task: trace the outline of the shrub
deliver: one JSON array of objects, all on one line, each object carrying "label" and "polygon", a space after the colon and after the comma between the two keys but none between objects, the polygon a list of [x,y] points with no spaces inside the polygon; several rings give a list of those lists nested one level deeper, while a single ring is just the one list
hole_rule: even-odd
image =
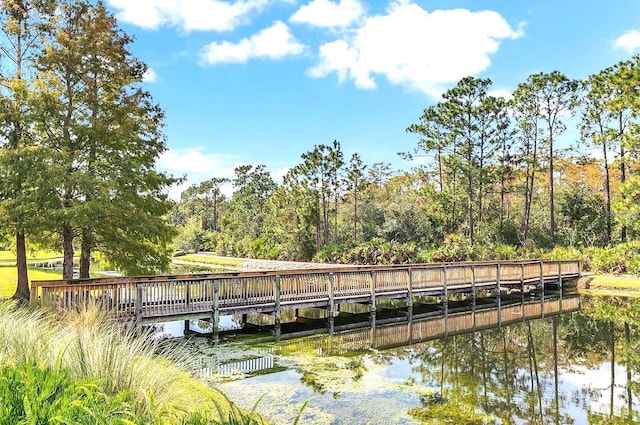
[{"label": "shrub", "polygon": [[[205,412],[212,418],[216,418],[219,408],[230,410],[234,408],[219,392],[194,378],[176,364],[188,365],[191,359],[176,348],[165,347],[159,340],[136,334],[135,329],[123,327],[123,323],[115,323],[96,307],[92,306],[58,316],[45,310],[22,308],[13,303],[0,303],[0,365],[17,368],[32,365],[28,375],[12,375],[11,368],[5,371],[17,389],[21,382],[31,382],[35,376],[48,382],[47,389],[28,395],[46,404],[59,403],[68,397],[91,398],[108,410],[130,405],[135,418],[144,418],[136,423],[170,424],[179,423],[197,412]],[[25,415],[34,411],[28,399],[22,404]],[[13,401],[9,404],[13,411],[19,411],[21,406]],[[46,421],[28,421],[24,423],[49,423]],[[48,416],[50,406],[41,411]],[[86,423],[110,423],[100,421]],[[62,381],[60,375],[69,379]],[[62,423],[85,423],[70,421]],[[84,396],[80,391],[88,391]]]},{"label": "shrub", "polygon": [[31,360],[21,364],[3,366],[0,370],[0,424],[32,423],[34,424],[59,423],[83,425],[96,424],[141,424],[148,423],[149,418],[136,415],[133,408],[135,402],[126,391],[109,396],[101,391],[99,383],[91,379],[76,382],[70,378],[67,370],[61,369],[56,371],[50,367],[39,365]]}]

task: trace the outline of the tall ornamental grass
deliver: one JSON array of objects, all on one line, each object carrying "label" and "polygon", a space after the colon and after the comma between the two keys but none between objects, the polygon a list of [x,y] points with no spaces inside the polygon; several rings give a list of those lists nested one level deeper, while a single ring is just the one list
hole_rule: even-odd
[{"label": "tall ornamental grass", "polygon": [[[246,424],[261,422],[253,412],[248,415],[241,412],[219,392],[196,379],[177,365],[186,365],[193,359],[177,349],[164,349],[161,342],[146,335],[137,335],[133,327],[127,327],[113,321],[97,307],[90,306],[60,315],[41,308],[24,308],[10,302],[0,303],[0,367],[9,376],[13,376],[13,370],[23,371],[22,375],[15,375],[16,388],[28,388],[18,383],[32,379],[24,374],[24,370],[32,369],[47,376],[56,374],[64,376],[72,383],[90,382],[99,386],[99,393],[110,400],[115,397],[131,399],[134,415],[129,419],[120,418],[116,423],[197,424],[237,423]],[[23,396],[23,405],[16,410],[28,408],[27,397]]]}]

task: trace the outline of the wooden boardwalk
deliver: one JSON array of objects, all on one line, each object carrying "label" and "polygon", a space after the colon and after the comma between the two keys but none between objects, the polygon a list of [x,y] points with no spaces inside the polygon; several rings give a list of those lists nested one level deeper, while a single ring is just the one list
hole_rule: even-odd
[{"label": "wooden boardwalk", "polygon": [[518,290],[523,292],[544,290],[545,286],[551,284],[562,287],[569,281],[578,278],[581,272],[579,261],[559,261],[527,260],[519,261],[447,263],[386,266],[348,266],[328,269],[244,272],[159,276],[38,281],[32,282],[32,301],[52,304],[61,311],[82,303],[96,302],[110,309],[116,317],[126,320],[134,320],[140,324],[168,321],[205,319],[212,320],[216,330],[220,315],[256,313],[274,314],[276,323],[280,323],[280,313],[283,308],[326,307],[332,316],[340,303],[368,303],[374,311],[377,299],[404,298],[411,307],[414,297],[430,295],[447,298],[450,293],[460,292],[474,294],[480,290]]}]

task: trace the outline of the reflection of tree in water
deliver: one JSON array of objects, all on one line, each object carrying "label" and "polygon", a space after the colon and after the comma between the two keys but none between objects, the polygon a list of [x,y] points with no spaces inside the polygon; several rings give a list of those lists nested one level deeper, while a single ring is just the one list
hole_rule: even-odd
[{"label": "reflection of tree in water", "polygon": [[[493,423],[499,418],[501,424],[529,423],[534,424],[575,424],[570,412],[570,406],[575,405],[586,410],[590,423],[636,423],[639,414],[633,412],[633,401],[637,406],[639,384],[631,378],[640,374],[640,343],[637,333],[640,317],[640,302],[624,303],[625,309],[615,300],[598,300],[587,304],[587,308],[581,313],[550,318],[456,336],[418,345],[421,349],[410,351],[409,359],[413,372],[422,377],[419,384],[433,389],[433,396],[421,397],[422,407],[410,410],[409,414],[425,423]],[[559,386],[559,370],[566,372],[575,371],[582,367],[598,367],[609,360],[613,372],[615,363],[626,366],[626,376],[617,377],[612,373],[611,382],[596,382],[586,390],[568,393]],[[611,393],[609,414],[590,412],[591,402]],[[626,407],[616,406],[613,393],[616,388],[625,390]]]},{"label": "reflection of tree in water", "polygon": [[301,376],[300,381],[311,388],[317,393],[324,394],[328,391],[332,392],[335,398],[339,398],[340,388],[347,388],[353,385],[359,381],[367,369],[362,356],[349,358],[341,357],[331,357],[311,357],[306,361],[300,357],[296,358],[297,362],[296,370]]}]

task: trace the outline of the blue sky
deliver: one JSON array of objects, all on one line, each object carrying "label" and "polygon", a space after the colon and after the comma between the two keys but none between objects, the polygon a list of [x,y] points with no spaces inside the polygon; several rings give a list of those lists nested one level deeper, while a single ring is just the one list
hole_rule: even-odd
[{"label": "blue sky", "polygon": [[[149,66],[147,88],[165,111],[168,150],[159,160],[158,167],[177,176],[187,175],[189,185],[213,177],[232,177],[234,167],[244,164],[265,164],[277,179],[300,161],[300,155],[318,145],[340,140],[346,158],[358,151],[365,163],[390,162],[396,169],[411,167],[395,154],[414,149],[418,139],[404,131],[407,126],[418,121],[423,109],[438,100],[441,93],[467,75],[492,78],[495,94],[508,94],[531,73],[559,70],[572,78],[583,78],[640,52],[640,0],[585,1],[571,0],[445,0],[423,1],[291,0],[105,0],[124,30],[136,38],[131,51]],[[174,197],[182,189],[174,188]]]}]

